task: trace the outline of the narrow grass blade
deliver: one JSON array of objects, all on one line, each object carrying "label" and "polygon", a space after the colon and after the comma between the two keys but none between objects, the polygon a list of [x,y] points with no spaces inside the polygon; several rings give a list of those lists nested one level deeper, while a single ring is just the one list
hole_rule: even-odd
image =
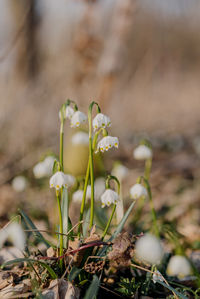
[{"label": "narrow grass blade", "polygon": [[[119,224],[116,229],[114,233],[110,238],[108,241],[110,242],[117,237],[118,234],[121,233],[122,230],[132,210],[135,204],[135,200],[130,206],[126,212],[124,216]],[[104,256],[106,252],[107,248],[106,244],[100,251],[98,255],[100,256]]]},{"label": "narrow grass blade", "polygon": [[30,262],[39,264],[45,268],[46,268],[49,273],[54,280],[55,278],[56,280],[57,276],[53,269],[47,264],[38,260],[31,259],[27,258],[16,258],[18,259],[14,259],[6,262],[1,266],[2,269],[9,265],[25,262]]},{"label": "narrow grass blade", "polygon": [[73,281],[79,274],[81,271],[81,269],[74,266],[70,272],[68,278],[69,281]]},{"label": "narrow grass blade", "polygon": [[100,286],[100,282],[99,278],[95,275],[94,274],[93,279],[84,297],[84,299],[94,299],[98,292],[99,286]]},{"label": "narrow grass blade", "polygon": [[121,221],[117,227],[117,228],[114,233],[109,240],[110,241],[111,241],[116,238],[119,233],[121,233],[121,231],[122,231],[125,224],[135,204],[135,202],[134,200],[126,212],[124,216]]},{"label": "narrow grass blade", "polygon": [[163,286],[176,294],[179,298],[183,299],[187,299],[189,298],[185,296],[172,287],[168,285],[161,281],[157,281],[157,283],[161,284]]},{"label": "narrow grass blade", "polygon": [[[37,230],[37,228],[32,221],[25,212],[20,209],[19,210],[19,211],[25,222],[28,228],[28,229]],[[33,231],[32,233],[35,237],[35,238],[44,243],[47,247],[48,249],[51,245],[43,236],[39,231]]]}]

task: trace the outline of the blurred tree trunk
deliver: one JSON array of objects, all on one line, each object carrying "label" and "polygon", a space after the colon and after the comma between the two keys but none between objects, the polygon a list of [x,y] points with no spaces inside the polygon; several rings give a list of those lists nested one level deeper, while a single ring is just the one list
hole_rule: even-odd
[{"label": "blurred tree trunk", "polygon": [[7,0],[10,7],[12,17],[14,21],[14,25],[16,29],[17,40],[16,45],[16,75],[24,79],[30,79],[36,76],[37,68],[37,58],[36,35],[36,27],[37,23],[36,14],[36,5],[37,0]]}]

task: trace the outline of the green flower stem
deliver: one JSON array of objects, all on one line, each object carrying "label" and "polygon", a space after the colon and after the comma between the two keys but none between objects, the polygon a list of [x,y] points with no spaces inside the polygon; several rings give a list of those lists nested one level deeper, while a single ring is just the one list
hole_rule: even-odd
[{"label": "green flower stem", "polygon": [[[59,224],[60,230],[60,246],[59,253],[61,257],[63,254],[63,220],[62,218],[61,203],[59,191],[56,191],[56,195],[58,204],[59,214],[59,220],[60,226]],[[61,268],[62,268],[63,262],[63,260],[61,260],[60,263]]]},{"label": "green flower stem", "polygon": [[80,223],[78,229],[78,236],[80,239],[80,235],[82,230],[82,225],[81,221],[83,220],[83,216],[84,212],[85,204],[87,189],[89,179],[90,171],[90,161],[88,161],[87,171],[86,172],[85,181],[83,195],[81,206],[80,213],[80,217],[79,219]]},{"label": "green flower stem", "polygon": [[61,119],[60,132],[60,164],[61,170],[62,172],[64,168],[63,167],[63,147],[64,131],[64,121],[61,115]]},{"label": "green flower stem", "polygon": [[[117,192],[120,197],[120,183],[119,181],[115,176],[109,175],[106,180],[106,187],[107,189],[110,188],[110,184],[109,186],[110,180],[114,180],[117,184]],[[102,236],[102,241],[106,235],[109,228],[111,222],[113,218],[116,208],[116,204],[114,204],[112,212],[108,221],[105,229]]]},{"label": "green flower stem", "polygon": [[115,212],[116,208],[116,204],[114,204],[112,212],[108,221],[105,229],[102,236],[102,241],[106,235],[111,222]]},{"label": "green flower stem", "polygon": [[150,175],[152,164],[152,158],[148,159],[147,159],[145,163],[145,169],[144,176],[148,181],[150,177]]},{"label": "green flower stem", "polygon": [[159,231],[157,221],[156,211],[155,210],[153,201],[152,196],[151,189],[148,181],[145,177],[144,180],[144,182],[146,186],[149,198],[151,209],[152,217],[153,221],[154,231],[157,237],[159,237]]}]

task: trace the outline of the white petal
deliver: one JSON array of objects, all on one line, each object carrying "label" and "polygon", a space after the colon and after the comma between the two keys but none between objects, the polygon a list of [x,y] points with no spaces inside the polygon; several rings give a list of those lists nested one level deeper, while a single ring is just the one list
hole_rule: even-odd
[{"label": "white petal", "polygon": [[131,199],[132,198],[136,200],[142,197],[143,195],[146,199],[148,196],[148,194],[146,188],[140,184],[136,184],[132,186],[130,190]]},{"label": "white petal", "polygon": [[181,277],[187,276],[191,274],[191,267],[186,257],[178,255],[174,255],[176,256],[171,257],[168,264],[167,269],[167,274],[171,276],[177,276],[183,278]]},{"label": "white petal", "polygon": [[153,153],[152,152],[152,151],[148,146],[144,145],[140,145],[133,151],[133,155],[136,160],[145,160],[151,158],[152,158]]},{"label": "white petal", "polygon": [[162,246],[158,238],[150,234],[146,234],[137,240],[136,243],[135,248],[136,256],[138,259],[151,264],[158,264],[160,263],[162,259],[164,254]]},{"label": "white petal", "polygon": [[78,127],[84,122],[87,120],[87,116],[82,112],[80,111],[76,111],[73,115],[71,119],[71,127]]},{"label": "white petal", "polygon": [[88,145],[89,143],[89,135],[87,133],[83,132],[80,131],[80,132],[75,133],[72,137],[72,144],[77,145]]}]

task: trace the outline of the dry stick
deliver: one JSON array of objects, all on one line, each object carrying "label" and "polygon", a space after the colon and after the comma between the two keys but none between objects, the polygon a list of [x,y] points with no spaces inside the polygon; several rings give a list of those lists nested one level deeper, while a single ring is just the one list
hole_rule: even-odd
[{"label": "dry stick", "polygon": [[[139,266],[135,264],[131,264],[131,266],[137,268],[141,270],[143,270],[152,274],[154,274],[159,275],[157,273],[143,267]],[[165,283],[169,286],[169,284],[162,274],[160,272],[159,276],[160,275]],[[175,298],[179,299],[177,295],[172,290],[174,297],[175,295]]]},{"label": "dry stick", "polygon": [[112,245],[112,243],[111,242],[95,241],[97,242],[92,242],[86,243],[86,244],[81,246],[77,249],[73,250],[71,250],[65,253],[64,255],[56,257],[39,257],[36,259],[49,260],[57,260],[62,259],[66,256],[71,255],[69,254],[74,254],[82,250],[84,250],[88,248],[97,246],[106,245]]}]

